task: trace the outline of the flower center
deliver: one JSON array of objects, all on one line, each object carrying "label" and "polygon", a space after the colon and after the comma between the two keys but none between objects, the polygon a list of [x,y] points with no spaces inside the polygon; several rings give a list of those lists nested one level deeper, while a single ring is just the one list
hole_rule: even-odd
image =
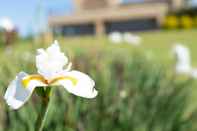
[{"label": "flower center", "polygon": [[36,80],[34,81],[39,81],[47,85],[51,85],[56,83],[57,82],[61,80],[70,80],[74,86],[75,85],[76,85],[78,81],[76,78],[69,76],[60,76],[55,78],[51,80],[50,81],[44,78],[43,76],[39,75],[28,75],[30,76],[25,77],[22,81],[23,86],[26,88],[27,88],[29,83],[31,82],[29,81]]}]

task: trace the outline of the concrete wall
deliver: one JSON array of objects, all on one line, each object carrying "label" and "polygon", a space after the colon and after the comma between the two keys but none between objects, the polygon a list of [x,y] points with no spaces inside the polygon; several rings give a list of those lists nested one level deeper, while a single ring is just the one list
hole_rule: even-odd
[{"label": "concrete wall", "polygon": [[77,10],[85,10],[94,9],[103,8],[108,6],[108,1],[106,0],[74,0],[75,5]]}]

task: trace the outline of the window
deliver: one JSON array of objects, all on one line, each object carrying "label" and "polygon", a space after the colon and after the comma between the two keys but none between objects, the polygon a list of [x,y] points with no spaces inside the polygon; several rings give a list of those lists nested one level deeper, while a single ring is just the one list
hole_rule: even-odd
[{"label": "window", "polygon": [[141,3],[145,1],[146,0],[122,0],[121,4],[122,3],[124,4],[135,3]]}]

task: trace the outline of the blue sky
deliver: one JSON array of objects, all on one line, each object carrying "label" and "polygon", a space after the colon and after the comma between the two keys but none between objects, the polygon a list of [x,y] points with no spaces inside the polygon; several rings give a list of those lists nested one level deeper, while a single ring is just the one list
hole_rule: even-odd
[{"label": "blue sky", "polygon": [[[0,19],[3,17],[7,17],[9,18],[15,23],[19,30],[22,35],[25,35],[31,32],[35,32],[39,29],[37,28],[43,28],[46,26],[47,18],[47,14],[49,14],[49,12],[54,12],[54,11],[58,14],[63,14],[72,12],[74,7],[73,4],[73,0],[1,0],[0,9]],[[193,5],[197,5],[197,0],[190,0],[192,4]],[[40,1],[41,1],[41,11],[39,11],[39,6]],[[128,1],[132,1],[134,0],[130,0]],[[38,26],[39,24],[40,26],[40,27]],[[127,1],[129,0],[124,0]],[[40,12],[42,13],[37,13]]]},{"label": "blue sky", "polygon": [[[41,24],[42,25],[46,25],[47,19],[47,15],[49,12],[53,12],[56,11],[56,13],[68,13],[72,11],[73,9],[73,5],[72,0],[5,0],[1,0],[0,9],[0,19],[3,17],[7,17],[9,18],[15,23],[19,30],[22,35],[25,35],[33,31],[36,31],[36,26],[38,22],[39,20]],[[39,11],[39,5],[41,5],[41,11]],[[41,1],[41,4],[39,4],[40,2]]]}]

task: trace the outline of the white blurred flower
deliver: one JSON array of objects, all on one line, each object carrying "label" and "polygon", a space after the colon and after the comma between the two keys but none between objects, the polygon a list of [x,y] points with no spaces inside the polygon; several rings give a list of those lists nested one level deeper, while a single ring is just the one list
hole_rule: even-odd
[{"label": "white blurred flower", "polygon": [[192,66],[191,68],[191,63],[190,58],[191,60],[190,56],[190,52],[188,48],[181,44],[177,43],[173,48],[173,51],[176,56],[177,61],[176,66],[176,72],[178,73],[189,74],[191,70]]},{"label": "white blurred flower", "polygon": [[1,28],[7,31],[12,31],[16,28],[15,27],[11,20],[10,19],[5,17],[6,18],[1,18],[0,21],[0,28]]},{"label": "white blurred flower", "polygon": [[110,42],[114,43],[115,44],[121,44],[123,42],[123,38],[121,33],[119,32],[113,32],[109,34],[109,38]]},{"label": "white blurred flower", "polygon": [[[7,89],[4,97],[8,105],[13,109],[17,109],[24,105],[30,97],[36,87],[42,87],[55,86],[59,85],[64,87],[67,91],[75,95],[87,98],[93,98],[97,96],[97,92],[94,87],[95,86],[95,82],[87,75],[81,72],[74,70],[70,70],[71,66],[71,63],[68,64],[68,59],[60,50],[59,45],[57,41],[55,41],[52,45],[45,50],[43,49],[38,49],[38,54],[36,57],[36,65],[38,70],[38,74],[32,75],[30,75],[24,72],[20,72],[16,77],[10,84]],[[62,68],[66,65],[68,65],[67,66],[66,70]]]},{"label": "white blurred flower", "polygon": [[126,43],[136,46],[140,45],[142,40],[141,37],[128,32],[127,32],[123,34],[123,38]]},{"label": "white blurred flower", "polygon": [[193,78],[197,78],[197,69],[194,69],[191,64],[191,60],[190,51],[187,47],[179,43],[177,43],[173,48],[173,53],[175,53],[177,61],[176,64],[176,72],[179,74],[186,74],[192,77]]}]

